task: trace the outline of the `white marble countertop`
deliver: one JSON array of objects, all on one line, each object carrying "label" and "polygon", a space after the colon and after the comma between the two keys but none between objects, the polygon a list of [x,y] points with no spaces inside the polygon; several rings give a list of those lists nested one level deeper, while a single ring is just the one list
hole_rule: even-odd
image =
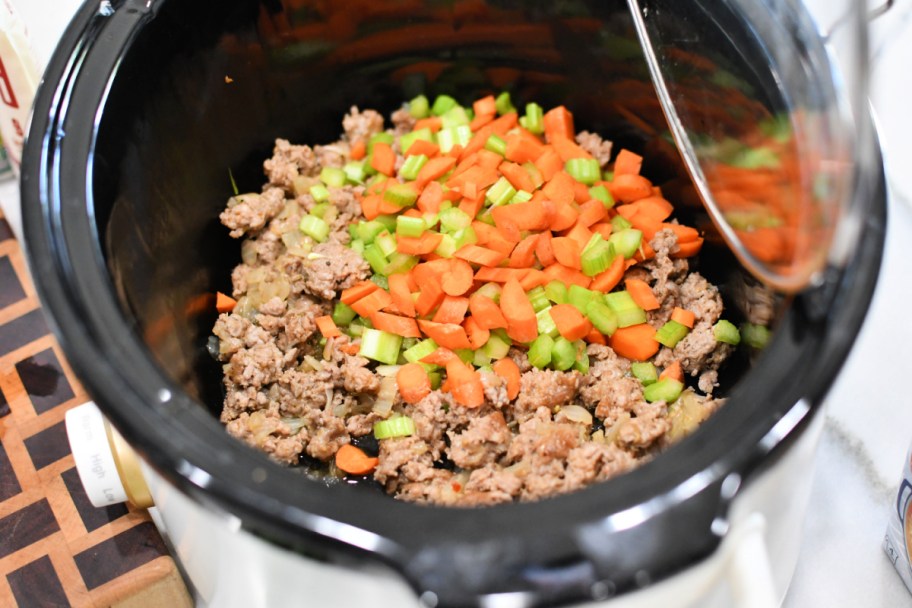
[{"label": "white marble countertop", "polygon": [[[900,3],[872,26],[872,83],[871,98],[881,135],[890,189],[888,232],[882,272],[866,322],[844,368],[827,399],[825,430],[813,471],[811,503],[806,518],[798,567],[784,605],[790,608],[810,606],[848,607],[867,606],[912,606],[912,598],[880,548],[889,510],[898,484],[902,463],[912,438],[912,408],[902,386],[912,360],[912,329],[907,320],[912,292],[906,247],[912,234],[912,122],[907,104],[912,97],[912,81],[908,77],[909,62],[912,57],[912,12],[908,3]],[[12,0],[29,27],[38,60],[43,65],[80,0]],[[6,204],[19,199],[15,182],[0,184],[0,199]]]}]

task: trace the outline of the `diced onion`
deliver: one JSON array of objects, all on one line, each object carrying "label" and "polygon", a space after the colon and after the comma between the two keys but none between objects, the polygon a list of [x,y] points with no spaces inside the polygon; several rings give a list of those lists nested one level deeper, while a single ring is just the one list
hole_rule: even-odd
[{"label": "diced onion", "polygon": [[567,419],[568,421],[587,425],[591,425],[593,421],[593,416],[587,409],[579,405],[564,405],[566,406],[561,406],[560,415]]},{"label": "diced onion", "polygon": [[385,417],[390,413],[398,395],[398,388],[395,376],[387,376],[381,378],[380,385],[376,400],[371,410]]},{"label": "diced onion", "polygon": [[383,377],[395,377],[401,367],[400,365],[379,365],[375,370],[377,374]]}]

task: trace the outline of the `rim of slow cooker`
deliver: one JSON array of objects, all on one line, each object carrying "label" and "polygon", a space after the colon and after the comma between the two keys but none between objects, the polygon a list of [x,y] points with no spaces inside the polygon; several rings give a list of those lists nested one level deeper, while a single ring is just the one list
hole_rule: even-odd
[{"label": "rim of slow cooker", "polygon": [[[668,517],[690,517],[692,526],[675,519],[674,542],[629,548],[624,565],[583,575],[586,581],[610,578],[618,591],[667,576],[713,551],[723,536],[711,530],[712,519],[724,517],[731,494],[722,495],[722,481],[731,475],[747,478],[797,436],[808,423],[848,353],[867,310],[880,265],[885,211],[882,199],[868,223],[858,256],[836,281],[835,311],[819,320],[805,318],[800,297],[787,313],[767,350],[733,390],[726,405],[691,436],[630,473],[580,491],[537,502],[501,505],[477,510],[416,505],[340,484],[325,492],[322,484],[280,467],[261,454],[229,438],[215,419],[164,374],[123,314],[105,264],[92,214],[92,152],[107,92],[134,34],[151,13],[141,9],[104,15],[88,2],[73,20],[51,60],[36,101],[22,169],[23,216],[29,260],[48,318],[71,364],[117,428],[167,480],[202,504],[240,516],[244,527],[286,546],[326,549],[326,558],[336,559],[336,553],[374,554],[403,571],[417,589],[440,589],[442,598],[510,590],[509,585],[529,584],[527,575],[516,571],[520,562],[549,566],[592,556],[590,541],[632,530],[628,517],[636,512],[645,526]],[[456,572],[460,584],[439,578],[442,563]],[[783,378],[776,395],[769,396],[769,378]],[[459,563],[459,555],[472,555],[472,566]],[[574,596],[586,596],[587,590],[580,586]],[[483,567],[487,576],[472,580]],[[697,505],[696,515],[684,507]]]}]

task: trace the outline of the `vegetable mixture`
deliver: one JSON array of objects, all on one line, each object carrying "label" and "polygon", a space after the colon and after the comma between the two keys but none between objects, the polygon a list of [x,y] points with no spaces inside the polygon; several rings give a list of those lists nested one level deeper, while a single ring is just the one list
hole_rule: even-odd
[{"label": "vegetable mixture", "polygon": [[628,150],[617,151],[597,134],[575,130],[572,112],[562,106],[547,110],[531,102],[519,113],[506,92],[465,107],[449,96],[417,97],[393,114],[390,130],[378,112],[354,108],[344,117],[342,139],[328,146],[293,145],[281,139],[264,165],[268,181],[262,192],[233,196],[220,218],[233,237],[243,237],[242,262],[233,272],[233,296],[219,294],[213,346],[224,365],[226,396],[221,418],[229,432],[286,464],[302,464],[331,476],[374,480],[398,498],[441,504],[477,505],[537,499],[577,489],[628,470],[686,434],[722,404],[712,396],[719,367],[741,338],[738,328],[724,319],[719,291],[689,266],[704,242],[698,231],[675,220],[673,206],[641,171],[642,157]]}]

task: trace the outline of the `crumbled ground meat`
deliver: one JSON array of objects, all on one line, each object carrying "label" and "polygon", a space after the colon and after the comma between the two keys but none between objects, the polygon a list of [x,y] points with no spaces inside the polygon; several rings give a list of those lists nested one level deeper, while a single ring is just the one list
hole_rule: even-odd
[{"label": "crumbled ground meat", "polygon": [[[332,312],[341,291],[371,276],[370,265],[350,246],[349,226],[363,218],[361,202],[364,186],[329,187],[329,209],[323,215],[331,231],[320,244],[298,231],[300,219],[318,205],[308,191],[323,167],[342,167],[350,158],[351,146],[385,130],[382,115],[353,107],[343,120],[344,135],[338,142],[310,147],[276,139],[273,156],[263,164],[267,183],[262,193],[234,196],[220,218],[233,237],[247,237],[242,244],[243,262],[232,271],[232,293],[239,302],[233,312],[220,314],[213,328],[223,369],[226,395],[220,418],[228,433],[265,452],[278,462],[293,465],[305,457],[330,463],[339,447],[374,432],[374,425],[392,416],[409,416],[416,426],[412,436],[379,439],[379,462],[372,479],[400,499],[446,505],[487,505],[516,500],[537,500],[614,477],[646,461],[719,408],[724,400],[712,398],[720,366],[734,347],[715,342],[711,328],[723,313],[720,291],[673,254],[679,249],[673,230],[659,230],[649,242],[656,256],[629,269],[626,276],[646,280],[661,305],[646,318],[656,328],[667,322],[676,306],[695,313],[694,329],[672,349],[662,348],[653,361],[660,370],[677,361],[703,394],[689,387],[676,403],[646,402],[642,383],[631,374],[631,362],[604,345],[588,345],[589,372],[540,370],[531,366],[524,347],[511,347],[508,354],[521,371],[519,395],[510,400],[505,380],[491,371],[480,371],[485,404],[472,409],[456,402],[450,393],[435,389],[415,404],[404,403],[398,392],[389,400],[390,371],[359,355],[360,338],[344,335],[323,340],[314,319]],[[611,160],[612,143],[583,130],[576,141],[605,167]],[[397,167],[403,160],[397,137],[411,130],[416,121],[404,107],[391,116]],[[754,296],[761,317],[771,305]]]}]

